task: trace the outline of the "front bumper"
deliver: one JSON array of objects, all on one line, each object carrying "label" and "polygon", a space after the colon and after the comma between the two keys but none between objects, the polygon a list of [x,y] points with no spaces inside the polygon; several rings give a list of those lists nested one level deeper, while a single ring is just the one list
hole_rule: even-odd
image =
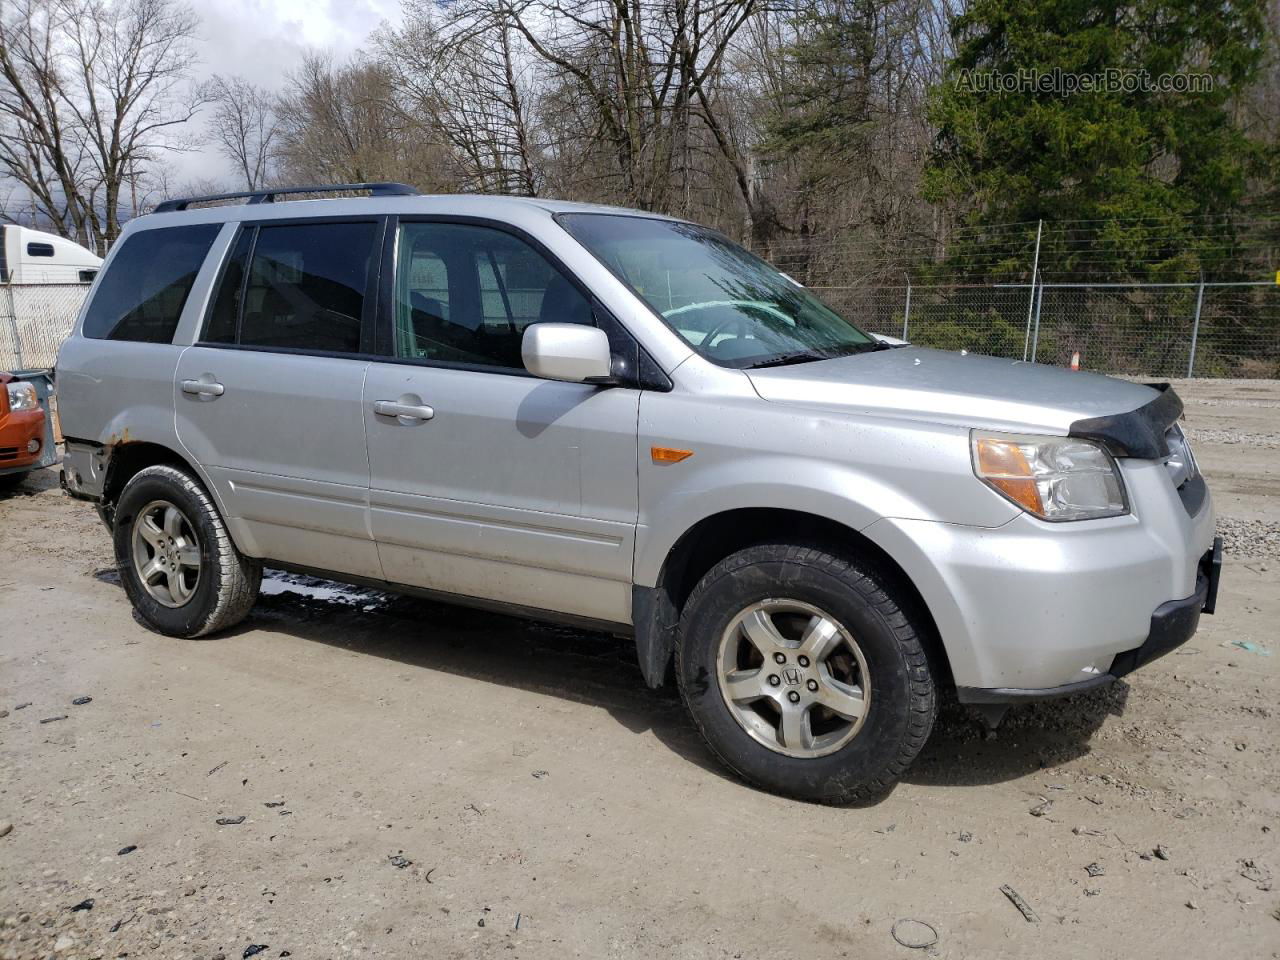
[{"label": "front bumper", "polygon": [[1108,684],[1183,645],[1196,633],[1201,613],[1214,614],[1222,564],[1222,538],[1215,537],[1213,547],[1202,557],[1199,565],[1195,592],[1187,598],[1164,602],[1152,613],[1147,638],[1140,646],[1117,654],[1106,672],[1088,679],[1055,687],[1034,689],[1020,688],[981,688],[959,687],[956,693],[960,702],[972,704],[1009,704],[1055,698],[1082,693]]},{"label": "front bumper", "polygon": [[1152,634],[1152,614],[1174,597],[1191,604],[1199,591],[1202,558],[1214,543],[1215,521],[1212,500],[1207,489],[1194,503],[1182,501],[1160,462],[1120,460],[1134,512],[1127,516],[1074,523],[1051,524],[1023,514],[996,528],[983,528],[923,520],[884,518],[861,531],[902,567],[932,615],[956,686],[970,702],[1007,702],[1021,691],[1026,697],[1070,693],[1109,682],[1117,657],[1143,648]]},{"label": "front bumper", "polygon": [[[52,462],[51,456],[56,458],[56,451],[46,437],[46,413],[41,409],[12,412],[0,416],[0,474],[29,471]],[[38,446],[33,452],[27,448],[33,440]]]}]

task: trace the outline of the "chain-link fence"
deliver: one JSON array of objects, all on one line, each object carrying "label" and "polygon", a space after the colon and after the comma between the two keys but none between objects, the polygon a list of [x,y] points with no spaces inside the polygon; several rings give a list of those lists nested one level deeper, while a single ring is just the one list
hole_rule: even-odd
[{"label": "chain-link fence", "polygon": [[901,337],[919,345],[1067,365],[1078,352],[1081,368],[1108,373],[1163,377],[1280,378],[1280,286],[1267,283],[1203,283],[1171,284],[1081,284],[1057,283],[986,285],[821,286],[813,289],[838,312],[871,332]]},{"label": "chain-link fence", "polygon": [[[833,308],[866,330],[904,338],[921,345],[1064,365],[1078,352],[1083,370],[1157,377],[1195,377],[1280,378],[1280,286],[1263,283],[1202,283],[1173,284],[1075,284],[1059,283],[986,285],[819,286],[814,288]],[[86,284],[0,285],[0,370],[53,367],[60,342],[68,335],[89,288]]]},{"label": "chain-link fence", "polygon": [[59,346],[69,334],[89,288],[89,284],[0,284],[0,370],[45,369],[54,365]]}]

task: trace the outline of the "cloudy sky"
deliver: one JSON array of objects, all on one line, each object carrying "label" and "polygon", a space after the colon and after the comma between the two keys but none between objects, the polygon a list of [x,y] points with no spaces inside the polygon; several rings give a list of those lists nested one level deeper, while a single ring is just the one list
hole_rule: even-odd
[{"label": "cloudy sky", "polygon": [[[399,0],[209,0],[194,4],[202,20],[195,75],[202,79],[213,74],[238,75],[268,89],[281,89],[286,74],[299,64],[308,48],[326,49],[341,59],[355,52],[383,21],[400,22]],[[228,179],[230,172],[225,162],[209,148],[174,156],[175,182],[191,179]]]}]

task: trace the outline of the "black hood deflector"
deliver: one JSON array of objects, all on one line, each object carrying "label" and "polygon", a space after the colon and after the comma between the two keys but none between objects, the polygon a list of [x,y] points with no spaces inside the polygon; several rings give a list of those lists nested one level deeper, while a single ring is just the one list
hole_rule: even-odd
[{"label": "black hood deflector", "polygon": [[1169,456],[1169,450],[1165,435],[1169,427],[1178,420],[1183,411],[1182,401],[1168,383],[1154,383],[1147,385],[1160,392],[1158,396],[1143,406],[1125,413],[1078,420],[1070,426],[1069,436],[1097,441],[1116,457],[1159,460]]}]

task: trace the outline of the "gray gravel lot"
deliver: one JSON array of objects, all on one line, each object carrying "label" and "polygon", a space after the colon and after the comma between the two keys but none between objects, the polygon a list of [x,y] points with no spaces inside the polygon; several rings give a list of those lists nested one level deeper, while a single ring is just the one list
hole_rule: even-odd
[{"label": "gray gravel lot", "polygon": [[1226,430],[1204,429],[1190,429],[1186,431],[1190,439],[1196,443],[1205,443],[1231,445],[1239,445],[1264,448],[1275,448],[1280,447],[1280,434],[1260,434]]},{"label": "gray gravel lot", "polygon": [[[193,642],[151,634],[134,619],[112,569],[108,538],[88,506],[62,497],[48,471],[0,506],[0,960],[128,958],[568,958],[1030,958],[1280,957],[1280,637],[1280,448],[1243,439],[1280,433],[1280,383],[1195,381],[1177,384],[1229,545],[1218,611],[1185,648],[1092,695],[1016,709],[995,738],[984,737],[967,711],[948,703],[920,759],[889,795],[860,807],[832,810],[757,793],[725,775],[692,731],[672,690],[646,691],[627,641],[289,576],[271,576],[248,622],[226,635]],[[938,937],[918,951],[899,944],[898,939]],[[1004,886],[1038,918],[1027,920]]]},{"label": "gray gravel lot", "polygon": [[1222,535],[1224,552],[1242,557],[1272,559],[1280,559],[1280,523],[1268,521],[1247,520],[1221,515],[1218,519],[1218,531]]}]

